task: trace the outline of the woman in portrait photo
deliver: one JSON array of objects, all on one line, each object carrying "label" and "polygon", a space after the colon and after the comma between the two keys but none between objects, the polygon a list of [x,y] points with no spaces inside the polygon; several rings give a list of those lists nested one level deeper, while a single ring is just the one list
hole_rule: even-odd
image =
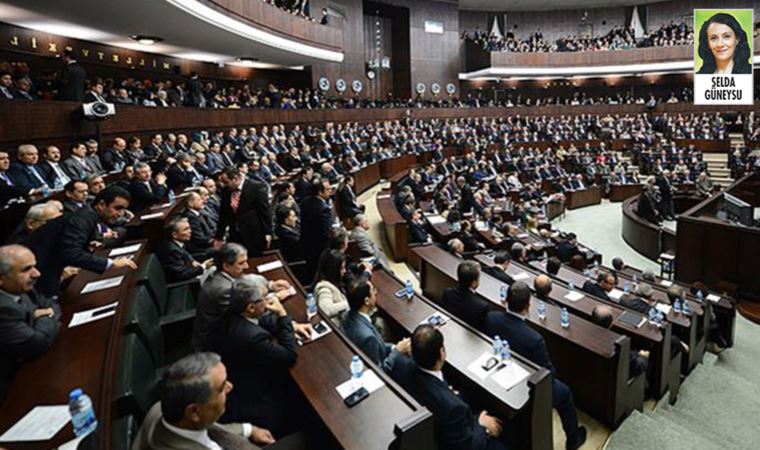
[{"label": "woman in portrait photo", "polygon": [[731,14],[719,13],[714,15],[702,25],[699,34],[698,53],[704,62],[697,74],[752,74],[752,68],[749,62],[750,50],[747,33],[743,30],[739,23]]}]

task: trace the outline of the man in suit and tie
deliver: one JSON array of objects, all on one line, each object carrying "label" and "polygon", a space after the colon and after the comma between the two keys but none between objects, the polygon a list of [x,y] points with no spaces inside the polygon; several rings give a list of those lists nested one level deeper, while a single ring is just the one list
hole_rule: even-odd
[{"label": "man in suit and tie", "polygon": [[409,227],[409,237],[410,243],[428,243],[432,241],[427,230],[427,224],[423,217],[422,210],[416,209],[412,214],[410,218],[407,222],[407,226]]},{"label": "man in suit and tie", "polygon": [[256,427],[249,423],[233,423],[221,424],[217,422],[225,411],[228,396],[233,389],[233,384],[228,380],[227,370],[219,355],[212,353],[195,353],[184,357],[167,368],[163,375],[160,385],[159,401],[151,407],[133,441],[132,450],[192,450],[209,449],[260,450],[259,445],[272,449],[278,447],[269,429]]},{"label": "man in suit and tie", "polygon": [[210,268],[213,264],[213,259],[208,259],[201,263],[195,260],[186,247],[187,242],[190,241],[192,233],[190,224],[186,217],[178,216],[171,220],[165,229],[165,239],[162,243],[157,253],[157,257],[161,263],[169,283],[185,281],[190,280],[202,274],[204,270]]},{"label": "man in suit and tie", "polygon": [[406,363],[404,359],[394,367],[394,378],[421,404],[430,410],[433,415],[435,440],[439,449],[444,450],[503,450],[507,448],[502,435],[503,429],[501,420],[483,411],[476,417],[466,402],[448,384],[444,378],[442,370],[445,364],[447,354],[442,333],[432,325],[420,325],[415,329],[411,339],[411,350],[414,362]]},{"label": "man in suit and tie", "polygon": [[103,92],[104,87],[101,81],[98,80],[93,82],[91,87],[84,95],[84,103],[106,102]]},{"label": "man in suit and tie", "polygon": [[185,100],[188,106],[199,107],[205,107],[206,102],[204,97],[202,84],[197,73],[192,71],[189,78],[186,83],[187,95]]},{"label": "man in suit and tie", "polygon": [[[633,378],[647,371],[649,354],[650,355],[649,351],[636,349],[632,347],[629,354],[629,378]],[[592,311],[591,321],[604,328],[611,329],[614,319],[613,312],[610,306],[602,304],[599,304],[594,307]]]},{"label": "man in suit and tie", "polygon": [[301,205],[302,222],[301,244],[306,262],[305,273],[312,276],[315,272],[319,258],[323,251],[327,247],[333,223],[332,210],[327,202],[331,193],[330,181],[316,176],[311,182],[311,195],[304,200]]},{"label": "man in suit and tie", "polygon": [[84,100],[84,93],[85,83],[87,76],[86,72],[82,66],[77,63],[72,50],[65,50],[63,57],[64,66],[60,74],[58,96],[59,100],[81,102]]},{"label": "man in suit and tie", "polygon": [[359,250],[361,257],[372,257],[376,258],[376,263],[386,268],[390,269],[390,264],[386,255],[372,239],[368,232],[370,226],[368,218],[363,214],[358,214],[354,219],[354,227],[351,232],[351,237],[355,242]]},{"label": "man in suit and tie", "polygon": [[76,180],[71,180],[64,188],[65,199],[63,200],[64,214],[72,213],[84,207],[89,207],[87,204],[87,199],[89,192],[89,188],[87,182]]},{"label": "man in suit and tie", "polygon": [[33,145],[26,144],[18,146],[17,155],[18,161],[10,166],[9,173],[10,177],[14,185],[28,190],[35,189],[43,190],[50,187],[45,178],[43,172],[38,166],[38,149]]},{"label": "man in suit and tie", "polygon": [[119,137],[114,139],[112,147],[105,150],[103,154],[102,161],[105,169],[109,171],[120,170],[129,163],[127,156],[125,152],[127,146],[126,141],[122,138]]},{"label": "man in suit and tie", "polygon": [[295,389],[289,380],[288,369],[296,362],[297,354],[296,336],[308,340],[312,330],[310,324],[300,324],[293,321],[276,295],[267,296],[266,284],[261,282],[261,277],[251,274],[241,276],[234,284],[231,293],[229,307],[210,335],[209,340],[212,349],[218,352],[228,367],[230,380],[237,386],[237,391],[229,397],[227,410],[223,417],[224,421],[248,421],[260,424],[271,430],[274,436],[279,437],[293,430],[292,415],[298,408],[294,395]]},{"label": "man in suit and tie", "polygon": [[13,85],[13,78],[10,72],[2,71],[4,72],[0,72],[0,101],[5,100],[12,100],[16,99],[17,95],[16,90]]},{"label": "man in suit and tie", "polygon": [[60,186],[64,186],[69,183],[71,179],[65,170],[61,163],[61,153],[57,146],[47,146],[43,154],[43,161],[37,166],[41,170],[48,185],[53,186],[59,185]]},{"label": "man in suit and tie", "polygon": [[189,192],[187,200],[187,206],[181,216],[187,218],[191,228],[191,237],[186,243],[187,250],[197,260],[202,260],[209,256],[210,251],[213,249],[213,238],[214,234],[211,227],[208,223],[206,218],[202,213],[204,205],[203,197],[198,192]]},{"label": "man in suit and tie", "polygon": [[37,357],[44,353],[51,347],[59,332],[61,312],[58,304],[50,301],[36,293],[34,287],[41,273],[36,268],[36,257],[28,248],[18,245],[0,246],[0,402],[4,398],[10,383],[21,363]]},{"label": "man in suit and tie", "polygon": [[514,282],[513,278],[507,273],[511,260],[510,254],[505,251],[498,251],[494,256],[494,265],[484,267],[483,271],[497,279],[503,283],[510,285]]},{"label": "man in suit and tie", "polygon": [[612,301],[608,295],[616,286],[615,276],[611,273],[602,270],[598,275],[596,283],[589,280],[584,282],[583,289],[586,292],[592,295],[607,301]]},{"label": "man in suit and tie", "polygon": [[167,171],[167,183],[170,189],[181,188],[185,188],[199,185],[203,180],[204,177],[197,171],[193,165],[193,157],[189,154],[185,152],[181,152],[177,154],[176,160],[176,164],[171,165]]},{"label": "man in suit and tie", "polygon": [[72,144],[70,151],[70,156],[65,160],[61,164],[63,168],[71,179],[80,180],[84,180],[87,176],[95,174],[95,172],[86,159],[87,150],[84,144],[80,142],[76,142]]},{"label": "man in suit and tie", "polygon": [[586,440],[587,431],[585,427],[579,427],[577,415],[571,390],[562,382],[556,378],[556,373],[552,363],[543,337],[526,323],[526,318],[529,314],[530,308],[531,294],[528,285],[519,281],[513,284],[510,290],[506,310],[489,312],[485,320],[485,331],[490,337],[499,336],[507,341],[514,352],[547,369],[552,373],[552,395],[553,407],[559,414],[566,437],[566,449],[573,450],[579,448]]},{"label": "man in suit and tie", "polygon": [[32,189],[25,187],[16,185],[11,176],[9,175],[8,170],[10,166],[10,158],[7,152],[0,151],[0,207],[6,203],[11,199],[31,195],[40,191],[39,189]]},{"label": "man in suit and tie", "polygon": [[365,205],[359,205],[356,200],[356,196],[354,192],[355,178],[348,174],[345,178],[344,182],[338,192],[340,209],[339,213],[341,218],[348,218],[353,217],[358,214],[364,213],[365,209]]},{"label": "man in suit and tie", "polygon": [[219,222],[216,232],[215,247],[220,246],[225,234],[229,228],[229,241],[243,243],[251,256],[258,256],[271,246],[272,238],[272,227],[273,221],[271,205],[268,198],[268,186],[264,183],[256,180],[246,179],[237,168],[229,167],[223,172],[220,177],[226,187],[222,192],[220,200],[221,205]]},{"label": "man in suit and tie", "polygon": [[562,262],[568,263],[573,256],[580,253],[578,248],[576,235],[573,233],[569,233],[566,238],[558,246],[557,255]]},{"label": "man in suit and tie", "polygon": [[133,180],[129,185],[129,189],[132,199],[130,205],[130,210],[135,213],[139,213],[148,207],[153,205],[159,203],[168,192],[168,188],[166,184],[166,176],[162,173],[156,174],[155,181],[152,179],[152,171],[150,165],[144,162],[139,162],[135,164],[135,175]]},{"label": "man in suit and tie", "polygon": [[27,241],[30,248],[35,254],[39,262],[42,274],[37,285],[39,292],[49,297],[56,296],[60,293],[61,276],[66,266],[72,266],[99,273],[103,273],[110,268],[128,267],[132,269],[137,269],[135,262],[126,257],[108,258],[92,254],[93,243],[100,234],[119,219],[127,208],[130,200],[130,194],[120,187],[112,186],[100,192],[92,202],[92,207],[83,207],[74,212],[50,221],[35,231]]},{"label": "man in suit and tie", "polygon": [[376,364],[382,367],[386,372],[391,373],[395,361],[403,355],[410,356],[411,342],[409,338],[404,338],[394,345],[386,343],[372,321],[370,315],[376,308],[377,289],[373,286],[371,282],[362,277],[353,282],[346,293],[350,309],[342,321],[342,328],[349,339],[356,345]]},{"label": "man in suit and tie", "polygon": [[458,288],[446,288],[443,293],[442,306],[451,313],[477,329],[482,329],[483,321],[488,311],[488,306],[487,302],[475,293],[480,283],[480,267],[479,263],[472,261],[463,261],[458,266],[457,270]]}]

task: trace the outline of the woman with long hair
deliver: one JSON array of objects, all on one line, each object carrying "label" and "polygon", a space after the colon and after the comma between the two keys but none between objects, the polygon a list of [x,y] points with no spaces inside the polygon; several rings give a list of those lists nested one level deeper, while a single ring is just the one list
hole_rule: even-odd
[{"label": "woman with long hair", "polygon": [[724,13],[719,13],[714,15],[703,24],[699,32],[698,53],[704,63],[697,74],[752,74],[752,67],[749,62],[750,54],[750,48],[748,36],[734,16]]}]

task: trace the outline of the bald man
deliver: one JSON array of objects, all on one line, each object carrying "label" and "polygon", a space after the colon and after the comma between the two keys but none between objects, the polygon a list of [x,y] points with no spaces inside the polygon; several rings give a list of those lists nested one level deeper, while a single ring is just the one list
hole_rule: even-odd
[{"label": "bald man", "polygon": [[0,246],[0,402],[4,397],[7,389],[21,363],[34,358],[46,352],[52,345],[58,334],[60,327],[59,321],[61,313],[58,305],[35,293],[34,286],[41,273],[36,269],[36,257],[28,248],[18,245]]},{"label": "bald man", "polygon": [[[648,351],[631,348],[629,353],[630,357],[629,370],[629,379],[637,376],[647,371],[648,365],[649,352]],[[613,311],[611,307],[607,305],[600,304],[593,307],[591,321],[604,328],[610,329],[614,320]]]},{"label": "bald man", "polygon": [[30,207],[25,216],[24,220],[11,235],[6,241],[6,244],[24,244],[32,232],[49,221],[62,215],[62,211],[52,201],[47,203],[37,204]]},{"label": "bald man", "polygon": [[553,288],[553,281],[546,275],[542,274],[535,277],[534,282],[534,287],[535,293],[537,298],[547,303],[554,304],[554,301],[550,298],[550,294]]}]

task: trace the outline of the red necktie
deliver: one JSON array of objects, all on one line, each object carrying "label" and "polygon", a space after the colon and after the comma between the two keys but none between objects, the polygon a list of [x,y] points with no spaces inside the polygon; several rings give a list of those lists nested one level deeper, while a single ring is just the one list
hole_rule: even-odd
[{"label": "red necktie", "polygon": [[236,190],[232,192],[231,199],[231,206],[232,210],[236,215],[239,205],[241,192],[238,190]]}]

